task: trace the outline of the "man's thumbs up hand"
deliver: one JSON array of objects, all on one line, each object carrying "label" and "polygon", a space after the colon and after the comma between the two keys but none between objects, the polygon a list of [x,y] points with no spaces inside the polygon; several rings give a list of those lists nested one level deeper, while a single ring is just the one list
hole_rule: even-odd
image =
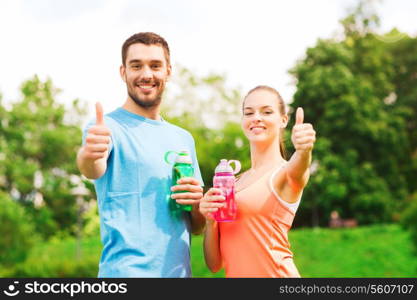
[{"label": "man's thumbs up hand", "polygon": [[110,137],[111,133],[109,129],[105,124],[104,119],[103,109],[101,104],[98,101],[96,104],[96,124],[90,127],[87,133],[83,156],[87,159],[94,160],[100,159],[106,157],[109,149]]},{"label": "man's thumbs up hand", "polygon": [[297,151],[307,152],[312,150],[316,139],[315,137],[316,133],[312,125],[308,123],[304,123],[304,112],[302,108],[298,106],[296,113],[296,119],[295,124],[292,130],[292,134],[291,139],[294,146]]}]

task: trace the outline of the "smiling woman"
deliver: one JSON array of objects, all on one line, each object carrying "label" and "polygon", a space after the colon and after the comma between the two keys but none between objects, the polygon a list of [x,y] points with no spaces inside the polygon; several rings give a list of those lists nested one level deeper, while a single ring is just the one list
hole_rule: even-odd
[{"label": "smiling woman", "polygon": [[[288,121],[288,117],[285,108],[285,104],[280,94],[274,89],[267,86],[260,86],[262,87],[257,87],[248,92],[248,94],[244,100],[242,106],[243,112],[242,127],[245,134],[249,140],[254,137],[250,134],[257,135],[263,133],[269,134],[271,139],[278,138],[280,147],[280,153],[285,159],[284,130]],[[259,101],[259,97],[263,99],[263,102]]]},{"label": "smiling woman", "polygon": [[290,229],[304,189],[308,181],[312,150],[315,140],[315,132],[310,124],[304,124],[304,117],[302,108],[297,109],[296,123],[293,128],[292,139],[296,151],[288,162],[284,157],[284,149],[281,144],[285,128],[288,121],[283,100],[276,90],[267,86],[259,86],[249,91],[243,102],[243,114],[241,124],[244,133],[250,142],[251,167],[247,172],[243,173],[236,183],[236,201],[238,209],[236,221],[216,223],[211,214],[223,205],[219,199],[224,199],[220,190],[213,188],[206,193],[200,204],[200,211],[207,218],[207,223],[204,240],[204,250],[206,262],[211,271],[216,272],[225,267],[226,277],[301,277],[293,261],[293,256],[288,239],[288,233]]}]

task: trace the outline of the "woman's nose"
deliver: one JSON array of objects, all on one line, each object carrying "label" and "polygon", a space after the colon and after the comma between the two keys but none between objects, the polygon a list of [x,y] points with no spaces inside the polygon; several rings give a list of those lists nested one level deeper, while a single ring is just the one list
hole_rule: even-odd
[{"label": "woman's nose", "polygon": [[262,117],[260,113],[256,112],[254,114],[254,118],[257,122],[258,121],[262,120]]}]

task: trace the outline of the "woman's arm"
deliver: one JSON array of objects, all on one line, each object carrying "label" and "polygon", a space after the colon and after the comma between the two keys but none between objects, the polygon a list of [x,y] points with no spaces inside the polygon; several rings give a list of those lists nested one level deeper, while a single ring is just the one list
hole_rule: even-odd
[{"label": "woman's arm", "polygon": [[223,267],[222,259],[220,249],[220,245],[219,232],[218,223],[213,220],[207,220],[206,227],[204,235],[204,255],[206,264],[211,271],[215,273],[222,269]]},{"label": "woman's arm", "polygon": [[289,186],[296,191],[301,191],[307,183],[309,178],[309,168],[312,158],[312,150],[316,139],[315,136],[316,134],[312,125],[308,123],[304,123],[304,114],[303,110],[300,106],[296,112],[296,122],[293,128],[291,139],[296,150],[288,163],[286,175]]},{"label": "woman's arm", "polygon": [[200,203],[199,208],[201,213],[206,219],[206,226],[204,234],[204,255],[206,263],[209,269],[213,272],[217,272],[223,268],[223,265],[220,248],[220,234],[218,224],[213,218],[212,215],[219,208],[224,206],[224,203],[221,201],[225,201],[225,197],[221,195],[221,190],[215,188],[211,188],[204,196]]},{"label": "woman's arm", "polygon": [[298,192],[302,190],[306,185],[309,179],[309,168],[312,159],[312,155],[311,151],[307,152],[296,151],[292,156],[287,165],[286,180],[288,184],[293,190]]}]

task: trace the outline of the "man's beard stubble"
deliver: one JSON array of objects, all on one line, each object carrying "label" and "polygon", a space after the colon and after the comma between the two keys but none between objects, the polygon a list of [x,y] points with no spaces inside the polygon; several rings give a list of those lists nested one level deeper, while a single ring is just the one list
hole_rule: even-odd
[{"label": "man's beard stubble", "polygon": [[137,97],[132,93],[129,91],[128,90],[128,94],[130,98],[134,101],[136,105],[140,106],[141,108],[148,109],[159,105],[161,101],[162,98],[160,94],[156,96],[156,98],[150,101],[144,101]]},{"label": "man's beard stubble", "polygon": [[[142,108],[147,109],[157,106],[161,103],[162,95],[164,91],[165,87],[165,83],[161,82],[158,84],[162,85],[162,87],[161,91],[157,94],[153,100],[144,101],[135,95],[135,93],[130,90],[129,86],[127,86],[127,91],[129,96],[135,103],[137,105]],[[126,77],[126,81],[127,83],[127,79]]]}]

